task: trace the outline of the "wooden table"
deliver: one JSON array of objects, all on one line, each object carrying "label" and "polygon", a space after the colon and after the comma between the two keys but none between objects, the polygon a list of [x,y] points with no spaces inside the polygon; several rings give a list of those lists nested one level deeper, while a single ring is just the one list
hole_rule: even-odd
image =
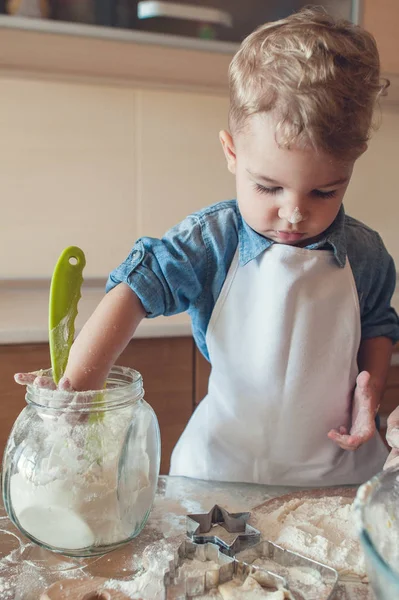
[{"label": "wooden table", "polygon": [[142,569],[143,553],[151,544],[158,543],[162,544],[163,540],[185,535],[185,517],[187,513],[207,512],[217,503],[232,512],[246,511],[267,500],[284,494],[294,488],[275,487],[256,485],[207,482],[176,477],[160,477],[154,506],[146,527],[136,539],[119,549],[103,556],[83,559],[65,557],[45,550],[25,538],[9,520],[2,504],[0,502],[0,600],[38,600],[42,592],[52,584],[61,579],[99,577],[127,581]]}]

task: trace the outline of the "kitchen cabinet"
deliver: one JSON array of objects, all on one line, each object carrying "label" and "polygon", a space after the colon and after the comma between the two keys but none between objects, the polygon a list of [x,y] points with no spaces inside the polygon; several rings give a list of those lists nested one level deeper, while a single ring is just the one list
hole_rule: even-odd
[{"label": "kitchen cabinet", "polygon": [[161,465],[161,473],[166,475],[169,471],[170,455],[193,411],[193,383],[194,343],[192,337],[180,338],[133,339],[118,360],[118,364],[132,367],[136,369],[142,374],[145,392],[145,398],[155,411],[160,425],[162,446]]},{"label": "kitchen cabinet", "polygon": [[204,92],[227,93],[227,72],[230,61],[237,48],[236,44],[211,40],[191,39],[182,40],[177,37],[131,30],[72,23],[0,15],[0,74],[57,80],[90,82],[96,84],[143,87],[165,87]]},{"label": "kitchen cabinet", "polygon": [[[168,474],[171,453],[193,411],[207,393],[210,365],[196,348],[192,337],[178,337],[174,338],[145,338],[132,340],[118,360],[118,364],[132,367],[138,370],[143,376],[146,400],[153,408],[160,424],[162,447],[161,474]],[[17,385],[12,378],[16,371],[31,371],[41,367],[45,368],[50,363],[48,344],[16,344],[0,346],[0,370],[2,415],[0,423],[0,456],[3,450],[13,423],[25,405],[24,388]],[[381,434],[385,434],[387,417],[399,404],[399,366],[393,365],[390,370],[386,392],[380,409],[381,423]],[[399,357],[399,344],[394,351]]]},{"label": "kitchen cabinet", "polygon": [[196,407],[205,396],[208,390],[208,382],[211,369],[210,364],[199,351],[196,347],[195,352],[195,378],[194,399],[194,403]]},{"label": "kitchen cabinet", "polygon": [[0,346],[0,395],[1,401],[0,436],[0,455],[1,457],[12,426],[18,415],[26,405],[24,397],[25,393],[23,387],[16,384],[13,378],[14,373],[19,372],[30,372],[41,368],[45,368],[50,365],[50,358],[48,344],[25,344],[21,345],[4,345]]},{"label": "kitchen cabinet", "polygon": [[399,39],[398,35],[399,25],[399,4],[398,0],[363,0],[363,26],[375,36],[380,53],[382,69],[385,73],[399,74]]},{"label": "kitchen cabinet", "polygon": [[[117,361],[119,364],[135,368],[142,374],[145,391],[145,399],[153,408],[158,418],[161,432],[162,452],[161,473],[168,474],[171,452],[192,413],[193,407],[193,362],[194,345],[191,337],[178,338],[134,339],[128,346]],[[0,427],[0,455],[2,455],[12,424],[25,405],[24,388],[13,381],[13,374],[18,371],[31,371],[46,367],[50,364],[48,344],[44,344],[0,345],[1,416]]]},{"label": "kitchen cabinet", "polygon": [[187,37],[209,37],[230,42],[240,42],[257,27],[265,22],[278,20],[286,17],[293,12],[305,6],[312,5],[324,5],[333,15],[350,19],[353,11],[354,0],[318,0],[311,2],[304,0],[248,0],[244,3],[240,0],[230,0],[226,4],[225,0],[179,0],[179,2],[156,3],[149,1],[140,2],[138,11],[139,17],[135,25],[141,30]]}]

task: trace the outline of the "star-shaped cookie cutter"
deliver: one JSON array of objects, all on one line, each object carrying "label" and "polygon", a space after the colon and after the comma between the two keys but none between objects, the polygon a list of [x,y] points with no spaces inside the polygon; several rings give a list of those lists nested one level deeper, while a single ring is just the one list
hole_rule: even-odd
[{"label": "star-shaped cookie cutter", "polygon": [[[213,543],[217,545],[224,554],[233,557],[239,552],[259,542],[260,540],[260,532],[256,529],[247,523],[250,516],[250,512],[230,513],[219,505],[215,505],[208,513],[194,514],[188,514],[186,518],[186,525],[187,535],[195,544]],[[221,526],[228,532],[237,534],[233,541],[229,544],[220,537],[210,533],[212,528],[217,525]]]},{"label": "star-shaped cookie cutter", "polygon": [[[163,579],[165,594],[165,600],[193,600],[198,596],[204,597],[209,592],[218,588],[218,586],[233,580],[244,583],[248,576],[252,576],[263,587],[275,590],[288,588],[287,579],[257,566],[240,562],[224,553],[219,546],[212,543],[196,544],[186,538],[174,553],[173,559],[169,561],[169,567],[164,573]],[[194,559],[203,564],[204,569],[183,572],[181,569],[184,563],[188,564]],[[205,568],[208,563],[209,569]]]}]

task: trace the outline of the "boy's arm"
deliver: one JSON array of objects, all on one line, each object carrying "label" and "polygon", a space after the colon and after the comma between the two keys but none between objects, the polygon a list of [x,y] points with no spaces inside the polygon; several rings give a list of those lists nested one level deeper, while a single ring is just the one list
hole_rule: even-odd
[{"label": "boy's arm", "polygon": [[393,344],[391,339],[383,336],[365,340],[364,339],[361,343],[358,355],[359,372],[366,371],[370,374],[370,380],[369,384],[370,390],[370,396],[372,403],[370,407],[376,415],[384,393],[391,361],[393,349]]},{"label": "boy's arm", "polygon": [[393,345],[390,339],[382,336],[362,341],[359,349],[358,360],[360,373],[357,379],[353,400],[352,411],[352,425],[349,432],[343,425],[339,430],[333,430],[327,435],[342,448],[346,450],[354,450],[371,438],[375,432],[375,418],[384,392],[392,355]]},{"label": "boy's arm", "polygon": [[349,260],[352,265],[358,292],[361,311],[362,339],[358,354],[359,373],[353,395],[351,431],[342,426],[327,435],[344,449],[354,450],[367,441],[375,434],[375,416],[383,395],[394,343],[399,339],[399,318],[391,304],[396,282],[396,271],[394,261],[387,251],[381,238],[376,232],[362,226],[355,226],[353,224],[347,229],[348,253]]},{"label": "boy's arm", "polygon": [[92,315],[85,324],[72,346],[66,370],[64,375],[70,382],[74,390],[79,391],[86,390],[101,389],[110,369],[129,342],[141,320],[146,316],[143,306],[137,296],[126,283],[120,283],[104,297]]}]

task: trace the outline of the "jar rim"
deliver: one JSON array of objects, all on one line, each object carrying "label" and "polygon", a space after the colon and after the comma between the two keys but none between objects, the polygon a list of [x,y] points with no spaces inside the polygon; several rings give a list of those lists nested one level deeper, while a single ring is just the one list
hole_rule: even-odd
[{"label": "jar rim", "polygon": [[[27,384],[25,399],[28,404],[53,411],[76,412],[88,412],[108,410],[131,404],[143,398],[144,393],[142,376],[138,371],[132,368],[118,365],[114,365],[109,372],[104,389],[73,392],[43,388],[31,384]],[[52,369],[40,370],[41,375],[51,377]]]}]

